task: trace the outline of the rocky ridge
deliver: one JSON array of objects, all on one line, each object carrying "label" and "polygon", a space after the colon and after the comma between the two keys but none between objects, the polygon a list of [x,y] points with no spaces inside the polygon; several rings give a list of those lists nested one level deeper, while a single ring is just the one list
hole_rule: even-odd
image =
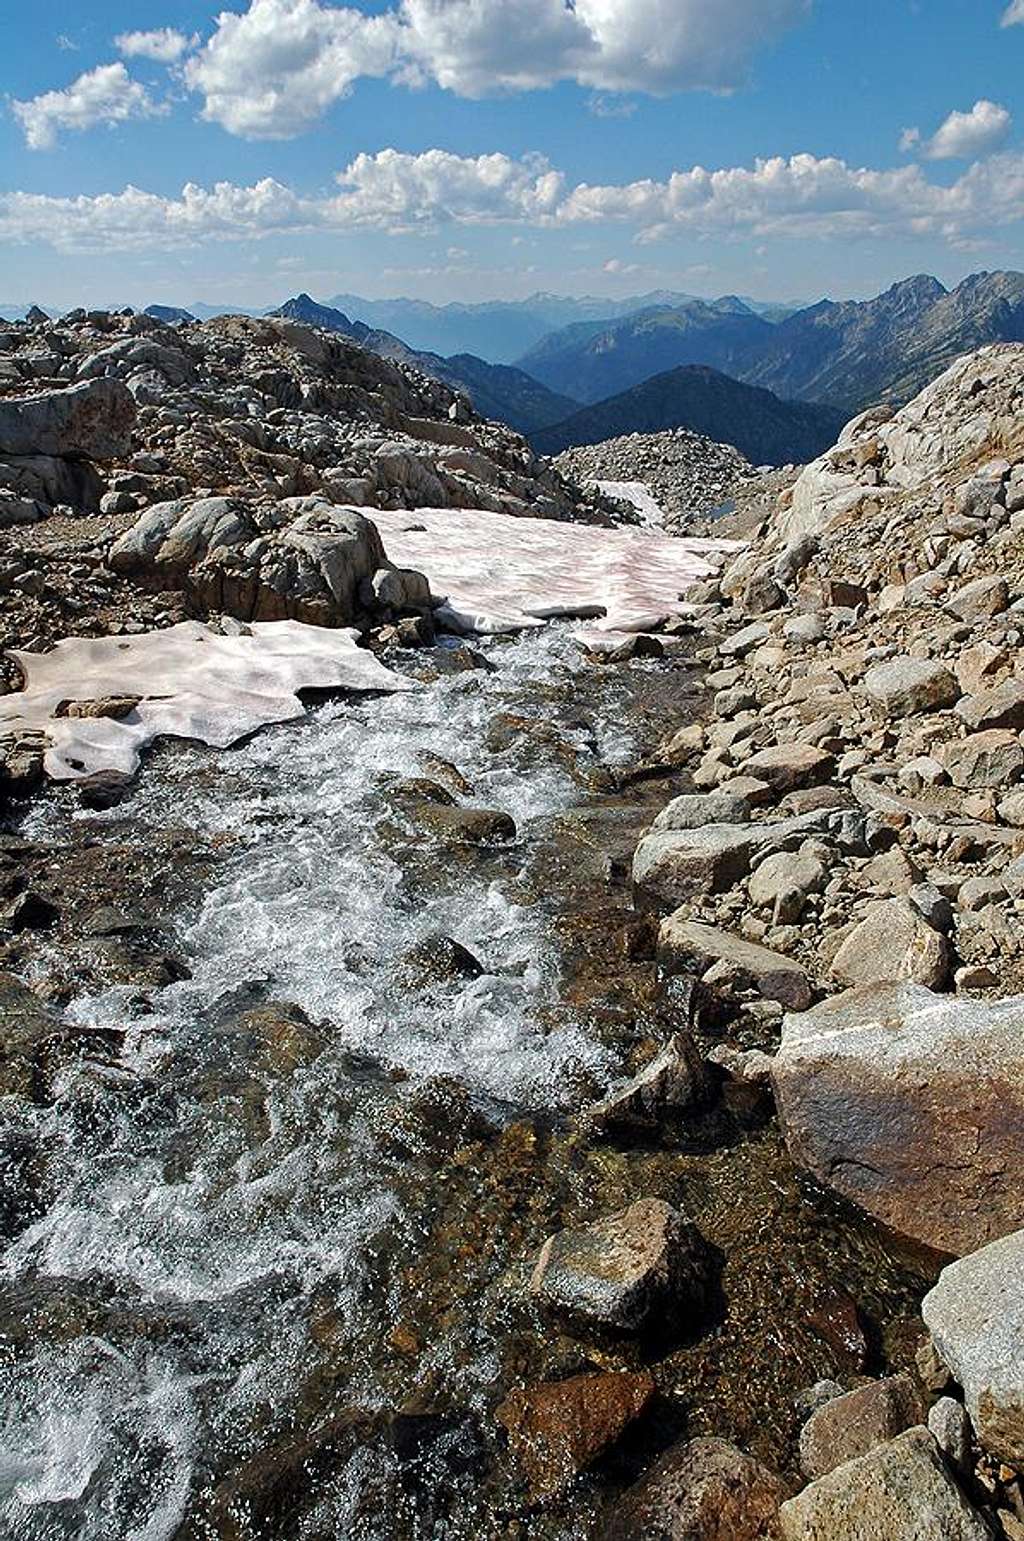
[{"label": "rocky ridge", "polygon": [[[171,326],[145,314],[72,311],[54,323],[42,315],[0,332],[0,531],[0,593],[4,594],[4,644],[34,650],[70,633],[94,635],[179,622],[230,606],[223,587],[238,582],[238,572],[176,587],[174,580],[144,587],[106,561],[112,545],[147,510],[187,498],[230,511],[237,527],[266,540],[296,517],[307,523],[341,505],[365,508],[460,507],[552,518],[611,522],[616,506],[567,482],[511,430],[479,418],[463,394],[336,334],[278,319],[225,318]],[[242,619],[297,616],[313,603],[319,621],[349,625],[353,608],[323,605],[332,588],[319,555],[297,533],[258,558],[256,588],[264,597],[241,610]],[[17,677],[5,663],[3,678],[12,686]]]},{"label": "rocky ridge", "polygon": [[664,528],[681,530],[689,528],[695,516],[710,513],[726,501],[744,480],[753,476],[753,467],[733,445],[719,443],[682,427],[658,433],[633,433],[563,451],[553,462],[564,475],[581,484],[644,482],[665,514]]},{"label": "rocky ridge", "polygon": [[[873,409],[846,427],[837,446],[786,487],[723,576],[691,591],[704,629],[708,717],[665,740],[662,755],[689,768],[692,789],[665,807],[637,848],[633,868],[634,900],[656,925],[658,967],[715,993],[722,1013],[710,1057],[729,1085],[771,1087],[790,1154],[804,1173],[884,1223],[933,1278],[952,1255],[922,1307],[927,1326],[912,1379],[898,1397],[886,1379],[825,1387],[800,1442],[807,1487],[775,1509],[767,1529],[753,1506],[734,1533],[838,1541],[1024,1535],[1023,1360],[1015,1333],[1024,1304],[1018,1265],[1024,1230],[1020,1144],[1024,1107],[1019,1025],[1024,1008],[1024,528],[1024,346],[1001,344],[961,359],[903,410]],[[710,1538],[714,1529],[665,1523],[659,1534]]]}]

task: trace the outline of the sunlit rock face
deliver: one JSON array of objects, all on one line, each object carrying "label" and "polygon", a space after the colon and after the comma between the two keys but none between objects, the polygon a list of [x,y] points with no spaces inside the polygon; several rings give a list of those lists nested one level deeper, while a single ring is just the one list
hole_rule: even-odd
[{"label": "sunlit rock face", "polygon": [[433,594],[447,597],[439,617],[465,630],[489,633],[518,630],[556,616],[596,619],[601,632],[633,633],[655,629],[668,617],[688,613],[681,596],[690,584],[715,572],[735,544],[723,541],[678,539],[635,528],[611,529],[508,516],[480,510],[419,509],[412,511],[374,511],[372,517],[381,534],[390,562],[426,573]]},{"label": "sunlit rock face", "polygon": [[47,742],[46,769],[55,780],[72,780],[104,770],[134,773],[142,750],[159,736],[170,735],[224,748],[266,725],[302,716],[305,709],[296,692],[319,687],[381,692],[416,688],[415,683],[390,671],[359,645],[356,630],[332,630],[288,621],[237,626],[226,636],[199,622],[187,622],[141,636],[67,639],[47,654],[14,654],[27,682],[24,691],[0,698],[0,735],[42,734]]}]

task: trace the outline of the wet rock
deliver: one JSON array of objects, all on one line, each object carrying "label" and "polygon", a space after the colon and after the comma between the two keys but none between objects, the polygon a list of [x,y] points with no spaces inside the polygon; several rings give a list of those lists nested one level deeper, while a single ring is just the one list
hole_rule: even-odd
[{"label": "wet rock", "polygon": [[711,1285],[711,1255],[697,1228],[666,1203],[656,1199],[642,1199],[622,1211],[582,1227],[560,1231],[544,1242],[529,1284],[530,1295],[542,1306],[582,1330],[640,1333],[696,1327],[705,1311]]},{"label": "wet rock", "polygon": [[951,964],[951,950],[946,936],[934,929],[908,898],[894,898],[871,904],[866,916],[846,939],[833,959],[832,974],[844,985],[861,985],[886,981],[909,980],[932,989],[941,988],[948,980]]},{"label": "wet rock", "polygon": [[708,1082],[703,1061],[691,1035],[684,1031],[675,1034],[651,1062],[623,1086],[610,1092],[602,1101],[587,1109],[583,1116],[586,1126],[610,1133],[655,1133],[670,1120],[701,1105],[708,1095]]},{"label": "wet rock", "polygon": [[768,1541],[776,1535],[777,1515],[788,1490],[775,1474],[728,1442],[715,1438],[701,1438],[675,1445],[618,1501],[600,1541]]},{"label": "wet rock", "polygon": [[32,887],[18,894],[5,905],[0,905],[0,927],[15,932],[27,930],[45,930],[54,925],[59,917],[59,910],[52,900]]},{"label": "wet rock", "polygon": [[939,1356],[963,1390],[966,1404],[980,1444],[995,1458],[1021,1469],[1024,1463],[1024,1230],[1006,1235],[945,1268],[922,1304],[922,1314]]},{"label": "wet rock", "polygon": [[84,807],[99,811],[118,806],[132,792],[135,782],[134,776],[118,770],[99,770],[79,779],[75,784],[75,789]]},{"label": "wet rock", "polygon": [[810,1480],[822,1477],[843,1463],[862,1455],[920,1423],[924,1412],[921,1399],[911,1378],[903,1374],[865,1385],[829,1401],[811,1416],[801,1432],[799,1445],[801,1469]]},{"label": "wet rock", "polygon": [[12,1240],[42,1215],[45,1209],[44,1190],[46,1167],[45,1147],[38,1134],[29,1128],[18,1128],[10,1117],[0,1132],[0,1240]]},{"label": "wet rock", "polygon": [[703,969],[722,962],[730,968],[738,986],[752,989],[768,999],[777,1001],[794,1011],[803,1011],[811,1002],[811,989],[806,973],[798,963],[765,947],[727,931],[690,920],[679,914],[672,914],[661,923],[658,944],[658,962],[668,972],[684,970],[695,965]]},{"label": "wet rock", "polygon": [[26,398],[9,398],[0,402],[0,456],[49,456],[105,460],[127,453],[129,446],[131,429],[136,417],[136,406],[126,387],[119,380],[102,378]]},{"label": "wet rock", "polygon": [[583,1374],[566,1380],[513,1391],[497,1408],[496,1417],[507,1431],[510,1450],[517,1465],[528,1479],[533,1498],[546,1498],[560,1491],[618,1440],[625,1430],[646,1411],[654,1395],[654,1380],[646,1373]]},{"label": "wet rock", "polygon": [[44,757],[46,745],[43,735],[25,736],[0,742],[0,803],[9,798],[20,798],[29,796],[42,785],[44,778]]},{"label": "wet rock", "polygon": [[785,1019],[780,1049],[773,1063],[772,1082],[787,1146],[796,1164],[862,1207],[896,1233],[940,1253],[960,1255],[1024,1225],[1024,997],[994,1002],[939,996],[916,984],[861,986]]},{"label": "wet rock", "polygon": [[956,678],[946,666],[936,661],[902,657],[873,667],[865,676],[864,687],[869,699],[888,717],[899,717],[951,707],[958,701],[961,690]]},{"label": "wet rock", "polygon": [[779,1519],[783,1541],[926,1541],[990,1541],[989,1529],[959,1490],[927,1428],[917,1427],[830,1472],[781,1505]]},{"label": "wet rock", "polygon": [[829,753],[813,745],[795,742],[770,747],[756,753],[744,762],[743,773],[766,783],[780,796],[811,786],[826,783],[831,779],[835,769],[834,757]]},{"label": "wet rock", "polygon": [[415,811],[416,822],[437,839],[457,845],[484,846],[507,843],[516,839],[517,833],[515,822],[507,813],[499,810],[472,808],[424,802]]},{"label": "wet rock", "polygon": [[103,1044],[108,1041],[104,1035],[70,1027],[47,1009],[33,992],[10,975],[0,973],[0,1095],[14,1095],[42,1105],[49,1102],[55,1075],[89,1044]]},{"label": "wet rock", "polygon": [[477,978],[485,972],[483,966],[468,949],[451,937],[439,934],[425,939],[404,955],[401,966],[402,973],[413,987]]}]

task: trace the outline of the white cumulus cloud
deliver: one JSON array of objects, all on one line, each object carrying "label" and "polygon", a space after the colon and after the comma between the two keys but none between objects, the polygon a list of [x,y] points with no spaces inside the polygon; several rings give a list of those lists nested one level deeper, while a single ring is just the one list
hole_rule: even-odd
[{"label": "white cumulus cloud", "polygon": [[1024,23],[1024,0],[1012,0],[1002,15],[1000,24],[1003,28]]},{"label": "white cumulus cloud", "polygon": [[23,130],[28,147],[34,150],[54,149],[62,130],[81,131],[103,123],[111,125],[132,119],[157,115],[165,110],[152,99],[145,86],[130,77],[122,62],[97,67],[81,75],[65,89],[49,91],[31,99],[13,101],[11,107]]},{"label": "white cumulus cloud", "polygon": [[959,159],[973,160],[999,149],[1008,138],[1012,124],[1011,114],[1005,107],[986,99],[979,99],[968,112],[952,111],[930,138],[924,138],[917,127],[904,130],[899,147],[905,152],[915,152],[930,160]]},{"label": "white cumulus cloud", "polygon": [[1008,153],[977,161],[950,184],[930,181],[920,163],[892,170],[853,167],[839,158],[806,154],[757,160],[753,165],[709,170],[699,166],[675,172],[664,181],[573,185],[542,157],[513,158],[499,153],[465,158],[437,149],[416,155],[392,149],[358,156],[337,176],[337,190],[310,198],[269,177],[246,187],[223,181],[208,189],[189,182],[177,197],[166,198],[130,186],[119,193],[68,198],[18,192],[0,195],[0,240],[47,243],[63,250],[174,248],[221,240],[246,241],[271,235],[504,224],[515,227],[568,228],[580,225],[633,225],[640,239],[654,241],[674,232],[741,240],[792,238],[823,240],[896,237],[942,239],[964,250],[995,229],[1024,220],[1024,156]]},{"label": "white cumulus cloud", "polygon": [[436,149],[419,154],[407,154],[389,148],[375,155],[360,154],[338,178],[341,194],[330,203],[330,217],[347,223],[396,227],[442,223],[482,224],[513,221],[536,222],[555,218],[564,197],[564,177],[539,156],[528,156],[517,160],[500,153],[467,158]]},{"label": "white cumulus cloud", "polygon": [[187,83],[205,98],[203,115],[237,135],[252,138],[288,138],[309,127],[362,76],[383,76],[397,67],[397,22],[389,15],[369,17],[354,9],[321,6],[316,0],[253,0],[245,14],[222,11],[210,42],[185,65]]},{"label": "white cumulus cloud", "polygon": [[413,86],[430,81],[467,98],[542,88],[567,79],[601,91],[638,91],[656,94],[692,89],[730,90],[744,81],[755,53],[809,13],[812,0],[659,0],[473,0],[406,0],[376,15],[315,0],[250,0],[247,11],[222,11],[211,39],[187,64],[187,82],[204,97],[204,116],[236,134],[256,138],[285,138],[304,131],[363,76],[387,77],[397,84]]},{"label": "white cumulus cloud", "polygon": [[197,33],[190,37],[173,28],[164,27],[155,30],[126,32],[117,36],[114,41],[116,49],[123,57],[140,57],[167,64],[173,64],[200,41]]}]

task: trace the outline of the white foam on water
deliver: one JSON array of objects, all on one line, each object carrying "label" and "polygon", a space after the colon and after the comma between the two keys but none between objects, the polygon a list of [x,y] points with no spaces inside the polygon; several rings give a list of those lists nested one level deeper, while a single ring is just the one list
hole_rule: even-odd
[{"label": "white foam on water", "polygon": [[[557,754],[488,751],[485,727],[497,712],[544,712],[545,693],[560,677],[569,688],[584,662],[564,630],[546,629],[509,644],[487,644],[498,670],[450,676],[415,694],[323,704],[298,726],[272,729],[229,753],[176,748],[146,767],[129,809],[142,846],[148,830],[189,827],[229,838],[214,883],[181,932],[194,977],[152,995],[152,1010],[139,1017],[123,988],[81,998],[71,1008],[77,1020],[128,1029],[117,1083],[86,1068],[70,1078],[57,1107],[36,1114],[40,1132],[62,1148],[60,1188],[46,1212],[6,1250],[0,1275],[12,1284],[65,1280],[193,1323],[187,1349],[174,1353],[175,1334],[139,1334],[130,1352],[75,1338],[66,1353],[42,1343],[35,1355],[0,1355],[0,1394],[9,1424],[0,1470],[0,1526],[24,1541],[171,1541],[191,1503],[204,1461],[235,1438],[262,1399],[277,1402],[306,1372],[305,1301],[327,1287],[354,1339],[383,1333],[389,1285],[373,1285],[383,1248],[409,1246],[419,1221],[391,1189],[379,1134],[396,1102],[428,1078],[452,1075],[475,1096],[538,1111],[571,1104],[581,1075],[607,1073],[608,1056],[584,1023],[559,1012],[559,962],[542,904],[526,902],[515,872],[439,850],[434,863],[451,863],[451,879],[427,899],[406,872],[411,831],[388,834],[396,816],[382,793],[397,778],[431,775],[430,754],[454,763],[475,789],[463,802],[509,811],[521,829],[578,801],[580,789]],[[211,1004],[249,981],[263,981],[269,999],[296,1003],[325,1028],[323,1052],[286,1076],[271,1077],[237,1060],[230,1032],[209,1015]],[[398,966],[412,946],[438,933],[455,937],[484,963],[484,975],[435,990],[410,986]],[[595,762],[626,758],[630,740],[613,712],[607,722],[571,724],[563,734]],[[369,1354],[348,1391],[361,1407],[383,1396]],[[30,821],[37,834],[60,833],[53,804]],[[460,1380],[487,1385],[494,1366],[458,1366]],[[353,1080],[351,1055],[378,1071]],[[78,1115],[98,1102],[104,1117]],[[125,809],[99,818],[123,822]]]}]

